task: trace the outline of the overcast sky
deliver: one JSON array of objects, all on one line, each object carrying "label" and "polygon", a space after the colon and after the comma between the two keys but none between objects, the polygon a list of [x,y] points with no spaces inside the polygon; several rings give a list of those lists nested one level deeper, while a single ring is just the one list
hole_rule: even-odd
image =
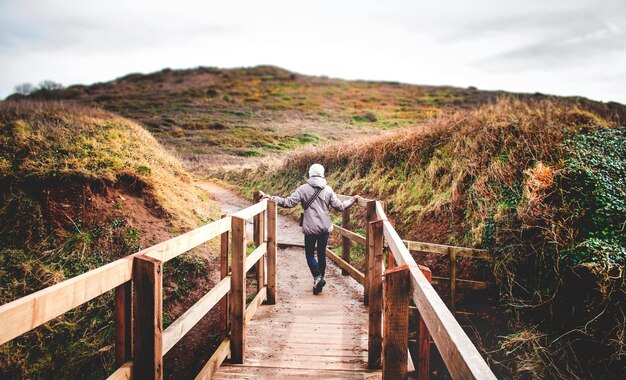
[{"label": "overcast sky", "polygon": [[0,99],[12,93],[15,85],[25,82],[36,84],[48,78],[66,85],[107,81],[132,72],[150,72],[165,68],[187,68],[199,66],[237,67],[270,64],[301,73],[353,79],[390,80],[418,84],[431,84],[565,95],[579,95],[598,100],[626,103],[626,0],[517,0],[399,1],[393,0],[325,1],[250,1],[232,0],[220,1],[16,0],[0,0]]}]

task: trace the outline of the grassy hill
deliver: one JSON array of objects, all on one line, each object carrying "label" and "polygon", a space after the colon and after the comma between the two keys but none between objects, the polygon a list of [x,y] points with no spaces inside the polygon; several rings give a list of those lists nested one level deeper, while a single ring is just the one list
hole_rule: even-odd
[{"label": "grassy hill", "polygon": [[[98,219],[81,210],[103,186],[107,190],[101,204],[113,204],[105,231],[114,230],[116,245],[137,234],[128,231],[127,217],[121,225],[111,224],[125,207],[115,208],[120,199],[136,199],[174,231],[216,215],[199,212],[185,172],[135,121],[145,128],[159,143],[180,158],[184,167],[197,176],[217,176],[239,185],[245,194],[257,188],[285,195],[303,180],[308,166],[316,161],[327,166],[329,182],[341,193],[357,193],[386,200],[402,237],[491,249],[499,258],[488,267],[468,269],[488,272],[497,281],[510,325],[495,341],[481,344],[493,367],[507,378],[565,378],[616,377],[626,369],[624,260],[626,256],[624,207],[625,137],[626,107],[620,104],[533,94],[514,94],[465,88],[408,85],[399,83],[355,81],[306,76],[269,66],[237,69],[200,68],[187,70],[164,70],[150,74],[130,74],[107,83],[39,91],[27,98],[41,101],[62,100],[66,103],[2,103],[3,155],[0,159],[4,212],[8,219],[2,236],[19,236],[2,244],[18,253],[5,267],[35,272],[32,278],[45,279],[48,272],[26,263],[34,252],[55,252],[52,248],[72,241],[74,252],[82,252],[83,237],[75,231],[98,231]],[[48,260],[47,267],[64,267],[59,254]],[[34,220],[15,232],[15,220]],[[144,157],[168,157],[156,165]],[[20,285],[11,285],[11,294],[20,294]]]},{"label": "grassy hill", "polygon": [[500,288],[500,300],[508,306],[510,325],[507,334],[488,344],[483,336],[475,338],[501,376],[520,378],[617,378],[626,368],[624,334],[626,327],[623,317],[626,310],[626,235],[623,228],[626,223],[626,132],[617,115],[602,115],[566,100],[534,100],[502,99],[494,104],[437,116],[421,128],[409,129],[354,143],[341,143],[291,154],[281,164],[228,173],[225,178],[240,185],[245,192],[260,188],[273,194],[288,195],[303,181],[310,165],[318,162],[326,166],[329,183],[340,193],[363,195],[386,201],[400,235],[409,239],[490,249],[497,256],[489,268]]},{"label": "grassy hill", "polygon": [[[164,150],[148,132],[133,122],[105,111],[57,102],[0,102],[0,305],[38,290],[98,267],[219,217],[219,211],[209,200],[203,200],[180,163]],[[111,372],[114,340],[112,316],[113,298],[110,292],[0,347],[0,378],[79,378],[100,378]],[[207,289],[206,273],[212,271],[211,249],[205,249],[190,255],[183,255],[168,267],[165,291],[165,320],[175,318],[181,302],[194,302],[188,297],[178,297],[193,288]]]},{"label": "grassy hill", "polygon": [[[164,70],[149,74],[130,74],[112,81],[88,86],[76,85],[63,90],[40,90],[29,97],[39,99],[65,99],[108,110],[141,123],[164,145],[174,150],[188,168],[198,173],[211,173],[217,167],[255,163],[263,156],[280,156],[285,152],[307,145],[319,145],[327,142],[351,140],[360,136],[372,136],[387,130],[419,125],[442,110],[469,109],[495,100],[507,93],[496,91],[481,91],[474,88],[464,88],[410,85],[392,82],[351,81],[301,75],[271,66],[260,66],[251,68],[225,69],[207,67],[185,70]],[[615,104],[602,104],[575,97],[571,103],[580,103],[601,113],[624,109]],[[540,94],[517,94],[521,99],[546,98]]]}]

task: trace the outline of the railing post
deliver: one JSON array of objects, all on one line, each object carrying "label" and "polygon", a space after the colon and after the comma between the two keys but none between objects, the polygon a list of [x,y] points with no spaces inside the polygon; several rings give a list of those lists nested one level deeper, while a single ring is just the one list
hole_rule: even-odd
[{"label": "railing post", "polygon": [[162,358],[162,264],[159,260],[146,256],[137,256],[134,260],[134,282],[135,305],[134,310],[135,314],[134,321],[134,352],[133,379],[163,379]]},{"label": "railing post", "polygon": [[[350,254],[351,250],[352,242],[348,237],[342,235],[342,259],[348,263],[350,263]],[[342,213],[342,227],[349,230],[350,216],[350,209],[345,209]],[[342,275],[349,275],[349,272],[342,268]]]},{"label": "railing post", "polygon": [[[227,231],[222,233],[220,237],[220,279],[223,279],[228,276],[229,272],[229,232]],[[220,300],[220,322],[221,328],[224,333],[224,335],[228,335],[229,331],[229,295],[228,293]],[[223,214],[222,217],[223,218],[227,215]]]},{"label": "railing post", "polygon": [[[430,334],[422,316],[420,313],[419,320],[418,335],[417,339],[418,351],[417,376],[417,380],[428,380],[430,377]],[[419,265],[419,268],[430,284],[432,280],[432,273],[430,269],[424,266]]]},{"label": "railing post", "polygon": [[277,208],[276,203],[272,201],[268,201],[267,215],[268,219],[267,222],[268,226],[267,231],[268,234],[267,239],[267,271],[268,275],[267,282],[268,289],[267,294],[267,304],[274,305],[277,301]]},{"label": "railing post", "polygon": [[384,292],[384,313],[382,375],[383,380],[392,379],[406,379],[407,375],[408,351],[408,337],[409,297],[411,284],[409,269],[407,265],[402,265],[385,271]]},{"label": "railing post", "polygon": [[369,226],[370,222],[376,220],[376,201],[369,201],[366,205],[366,247],[365,251],[366,253],[364,273],[365,280],[364,283],[364,302],[365,306],[369,306],[369,278],[368,273],[371,259],[369,254],[370,236]]},{"label": "railing post", "polygon": [[383,221],[377,221],[368,223],[368,229],[370,238],[368,243],[368,255],[370,258],[370,265],[368,270],[369,284],[369,307],[368,352],[368,369],[378,369],[381,365],[382,339],[382,275]]},{"label": "railing post", "polygon": [[245,235],[246,229],[246,222],[244,218],[232,217],[232,247],[231,252],[232,256],[231,273],[231,292],[230,301],[231,323],[231,363],[236,364],[243,364],[245,353],[245,312],[246,278],[245,267],[246,245]]},{"label": "railing post", "polygon": [[[255,245],[255,247],[259,247],[265,240],[265,211],[264,211],[254,216],[253,220],[254,224],[253,233],[253,238]],[[255,265],[255,268],[257,276],[257,292],[261,290],[265,285],[265,255],[259,259]],[[262,198],[258,190],[254,192],[254,202],[255,204],[261,201]]]},{"label": "railing post", "polygon": [[456,282],[456,273],[457,269],[456,264],[456,250],[450,246],[448,249],[449,256],[450,286],[449,291],[450,289],[450,296],[451,310],[454,315],[455,312],[455,304]]},{"label": "railing post", "polygon": [[115,332],[115,359],[116,367],[120,367],[132,358],[132,282],[129,281],[115,288],[115,310],[114,314]]}]

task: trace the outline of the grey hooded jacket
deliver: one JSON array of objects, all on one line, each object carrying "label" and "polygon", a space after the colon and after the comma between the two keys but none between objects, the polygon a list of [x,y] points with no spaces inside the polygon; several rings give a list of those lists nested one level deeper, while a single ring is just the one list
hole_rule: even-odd
[{"label": "grey hooded jacket", "polygon": [[308,179],[307,183],[298,187],[293,194],[286,198],[275,196],[269,198],[280,206],[286,208],[294,208],[299,202],[302,206],[314,195],[318,188],[323,189],[311,205],[304,213],[302,230],[305,235],[321,234],[332,230],[332,224],[330,218],[330,213],[329,206],[338,211],[342,211],[352,206],[354,200],[350,199],[342,202],[338,199],[331,187],[327,185],[326,179],[314,176]]}]

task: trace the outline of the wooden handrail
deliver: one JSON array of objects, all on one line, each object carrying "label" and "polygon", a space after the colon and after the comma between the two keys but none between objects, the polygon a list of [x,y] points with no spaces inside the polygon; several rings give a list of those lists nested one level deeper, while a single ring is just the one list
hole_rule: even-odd
[{"label": "wooden handrail", "polygon": [[253,205],[239,211],[238,211],[230,216],[246,220],[253,218],[256,215],[266,210],[267,208],[268,200],[266,199],[258,202]]},{"label": "wooden handrail", "polygon": [[264,242],[258,247],[249,255],[245,258],[245,268],[244,272],[248,272],[267,252],[267,243]]},{"label": "wooden handrail", "polygon": [[223,279],[182,315],[171,324],[163,333],[163,356],[189,331],[230,291],[230,275]]},{"label": "wooden handrail", "polygon": [[393,252],[398,265],[408,265],[410,273],[412,286],[412,297],[440,353],[445,364],[454,379],[495,379],[495,376],[478,351],[421,271],[408,250],[387,218],[382,208],[377,201],[376,213],[378,218],[383,220],[383,234]]}]

